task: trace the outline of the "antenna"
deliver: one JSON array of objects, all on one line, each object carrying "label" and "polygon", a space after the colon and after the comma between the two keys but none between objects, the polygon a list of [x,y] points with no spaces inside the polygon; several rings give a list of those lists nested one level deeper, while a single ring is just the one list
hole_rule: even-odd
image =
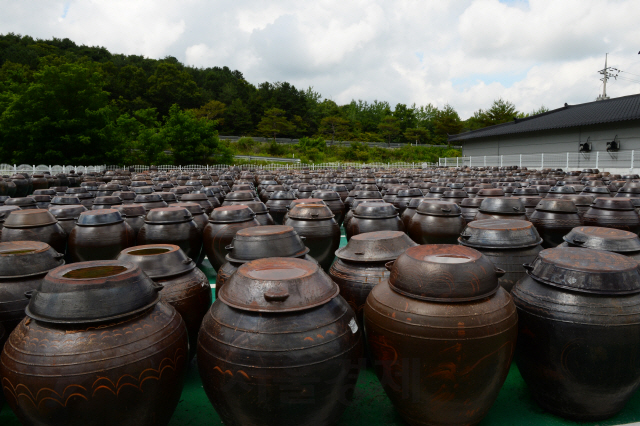
[{"label": "antenna", "polygon": [[619,72],[619,70],[615,68],[607,66],[608,52],[605,57],[605,64],[604,69],[597,72],[604,76],[599,80],[603,81],[603,93],[596,98],[596,101],[609,99],[606,93],[606,87],[608,79],[611,78],[617,79],[618,75],[612,72]]}]

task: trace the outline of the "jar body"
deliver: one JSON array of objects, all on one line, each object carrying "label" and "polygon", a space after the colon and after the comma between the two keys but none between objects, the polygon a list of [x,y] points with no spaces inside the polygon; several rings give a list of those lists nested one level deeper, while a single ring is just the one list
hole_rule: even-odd
[{"label": "jar body", "polygon": [[114,260],[123,249],[133,246],[135,243],[133,229],[124,221],[118,223],[96,226],[84,226],[76,225],[70,234],[68,243],[69,249],[69,254],[72,262],[80,262],[96,260]]},{"label": "jar body", "polygon": [[387,218],[362,218],[354,216],[349,222],[346,232],[347,239],[350,240],[352,236],[364,233],[383,231],[397,231],[404,232],[405,228],[403,223],[398,216]]},{"label": "jar body", "polygon": [[543,248],[539,245],[533,247],[521,248],[499,249],[489,249],[477,247],[472,247],[489,258],[496,267],[506,271],[504,275],[498,278],[500,285],[509,293],[517,282],[526,275],[526,271],[522,265],[531,263]]},{"label": "jar body", "polygon": [[584,226],[596,226],[619,229],[635,233],[636,235],[640,230],[640,218],[635,210],[623,211],[625,210],[613,210],[591,207],[582,217]]},{"label": "jar body", "polygon": [[582,226],[582,221],[578,213],[565,213],[549,212],[536,210],[529,216],[529,221],[533,223],[543,240],[542,245],[543,248],[552,248],[564,243],[563,236],[569,233],[575,227]]},{"label": "jar body", "polygon": [[216,271],[226,262],[225,256],[230,252],[224,247],[230,245],[238,230],[251,227],[260,226],[260,223],[255,219],[242,222],[222,223],[215,223],[210,221],[204,229],[203,238],[204,249],[211,264]]},{"label": "jar body", "polygon": [[160,224],[146,222],[139,231],[136,239],[138,245],[155,244],[161,243],[166,244],[174,244],[180,247],[185,253],[189,257],[197,261],[200,255],[202,247],[202,237],[194,220],[184,222]]},{"label": "jar body", "polygon": [[41,226],[37,226],[26,228],[13,228],[3,227],[0,236],[0,242],[17,241],[40,241],[48,244],[58,252],[65,254],[67,247],[67,234],[58,222],[52,224]]},{"label": "jar body", "polygon": [[[46,273],[34,276],[8,279],[4,279],[0,278],[0,322],[4,327],[6,333],[5,338],[7,338],[14,329],[25,317],[25,309],[29,301],[25,296],[25,292],[38,289]],[[4,342],[0,340],[0,349]]]},{"label": "jar body", "polygon": [[411,218],[409,226],[408,233],[412,240],[419,244],[457,244],[457,240],[461,233],[464,229],[466,222],[462,216],[434,216],[417,213]]},{"label": "jar body", "polygon": [[335,257],[335,251],[339,248],[340,240],[340,228],[336,221],[332,218],[328,219],[312,220],[296,219],[289,217],[284,224],[287,226],[292,226],[300,236],[305,237],[304,243],[310,250],[308,254],[316,260],[325,271],[328,271]]}]

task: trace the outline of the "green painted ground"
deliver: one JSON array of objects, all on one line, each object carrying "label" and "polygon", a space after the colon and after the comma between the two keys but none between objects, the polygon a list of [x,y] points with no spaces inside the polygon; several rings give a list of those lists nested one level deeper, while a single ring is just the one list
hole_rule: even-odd
[{"label": "green painted ground", "polygon": [[[612,419],[595,423],[576,423],[559,418],[545,412],[533,402],[517,368],[513,365],[497,400],[485,419],[479,424],[483,426],[493,425],[516,426],[595,425],[604,426],[625,424],[640,421],[640,392],[636,393],[624,410]],[[394,410],[372,370],[361,371],[353,402],[343,414],[338,426],[359,426],[406,425]],[[181,400],[170,422],[170,426],[212,426],[223,425],[205,395],[194,360],[190,367]],[[16,426],[20,424],[6,405],[0,415],[0,426]],[[211,283],[215,283],[215,274],[207,260],[208,267],[202,267],[203,271],[209,276]],[[342,238],[342,245],[346,244],[346,239]]]}]

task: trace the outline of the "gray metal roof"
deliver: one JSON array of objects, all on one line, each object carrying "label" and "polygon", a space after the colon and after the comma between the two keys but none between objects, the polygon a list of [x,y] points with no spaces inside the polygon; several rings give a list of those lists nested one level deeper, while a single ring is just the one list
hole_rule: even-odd
[{"label": "gray metal roof", "polygon": [[459,134],[449,136],[449,141],[463,141],[469,139],[481,138],[512,134],[523,133],[580,126],[640,119],[640,95],[632,95],[617,98],[574,105],[566,105],[561,108],[514,121]]}]

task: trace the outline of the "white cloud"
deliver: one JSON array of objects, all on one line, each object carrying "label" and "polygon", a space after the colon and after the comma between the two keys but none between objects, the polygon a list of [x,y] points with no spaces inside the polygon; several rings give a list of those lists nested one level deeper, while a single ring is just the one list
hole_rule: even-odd
[{"label": "white cloud", "polygon": [[[0,31],[27,34],[41,38],[68,37],[78,43],[104,46],[114,53],[137,54],[157,58],[171,55],[188,64],[200,67],[225,66],[240,70],[251,83],[287,81],[303,89],[311,85],[324,96],[345,104],[352,99],[385,100],[391,103],[453,105],[464,118],[500,97],[514,102],[519,110],[529,111],[543,104],[551,108],[594,100],[601,89],[597,71],[603,67],[604,53],[610,52],[610,64],[638,76],[626,75],[628,79],[640,81],[640,26],[635,22],[640,14],[640,2],[633,0],[520,0],[505,2],[494,0],[462,0],[458,1],[426,0],[319,0],[314,2],[249,0],[128,0],[19,1],[0,0]],[[619,79],[608,86],[610,96],[621,96],[640,92],[640,83]]]}]

